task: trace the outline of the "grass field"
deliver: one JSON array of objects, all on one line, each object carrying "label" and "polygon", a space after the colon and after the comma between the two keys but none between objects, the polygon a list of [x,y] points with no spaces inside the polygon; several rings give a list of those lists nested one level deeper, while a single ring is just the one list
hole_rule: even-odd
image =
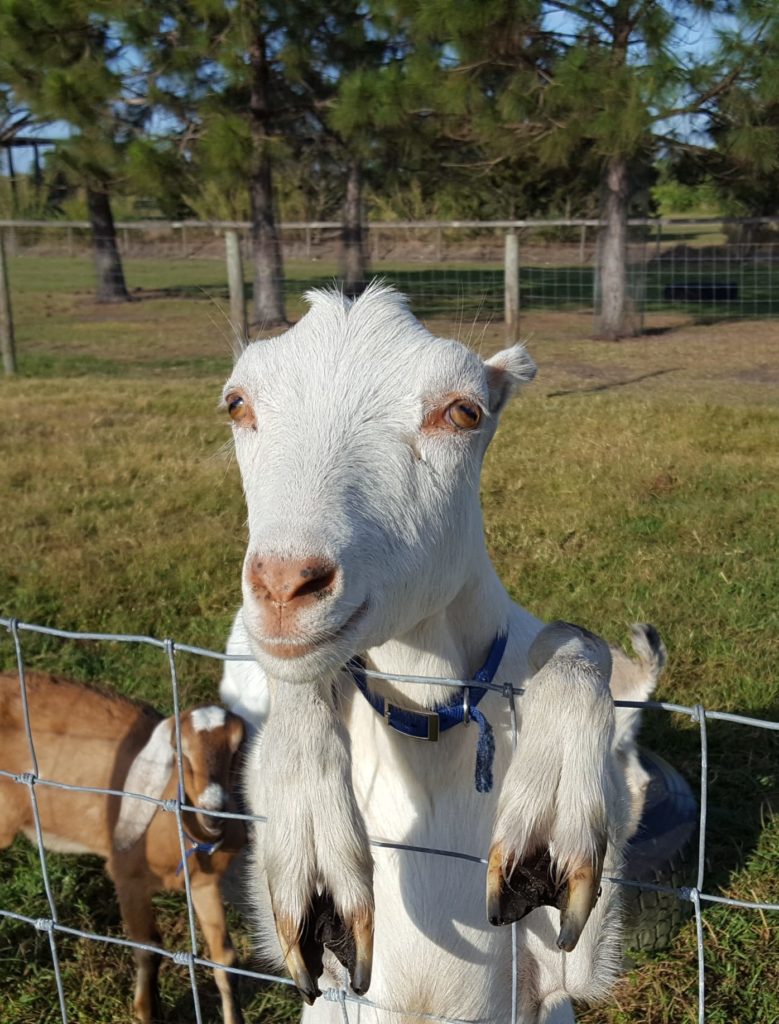
[{"label": "grass field", "polygon": [[[694,326],[670,314],[654,319],[650,336],[617,344],[591,341],[589,317],[541,310],[524,317],[523,332],[540,367],[539,380],[508,413],[488,456],[483,482],[486,529],[495,564],[514,597],[540,615],[583,622],[613,641],[625,641],[630,621],[656,622],[671,655],[660,698],[779,720],[779,562],[777,549],[779,444],[779,322]],[[239,598],[239,572],[245,539],[243,498],[217,396],[230,365],[230,330],[213,296],[224,289],[213,263],[128,263],[128,278],[140,301],[104,308],[91,302],[89,266],[75,261],[18,260],[11,268],[21,374],[0,382],[0,614],[67,629],[148,633],[219,649]],[[705,889],[744,899],[779,902],[779,749],[777,734],[710,722],[710,820]],[[710,1024],[768,1024],[779,1021],[779,920],[761,912],[708,907],[703,914]],[[664,954],[638,956],[608,1005],[581,1013],[585,1024],[690,1024],[697,1019],[695,935],[690,923]],[[26,663],[86,680],[100,680],[170,710],[169,678],[161,652],[125,645],[85,644],[25,636]],[[130,952],[91,942],[58,940],[71,1021],[126,1021],[133,981]],[[0,925],[0,1020],[5,1024],[59,1021],[47,936],[5,919]],[[95,859],[49,855],[54,889],[63,923],[116,936],[122,933],[112,890]],[[0,855],[0,906],[35,917],[47,915],[35,850],[21,839]],[[645,714],[643,739],[697,784],[699,757],[698,729],[688,720],[658,712]],[[285,990],[245,983],[242,997],[249,1021],[273,1024],[296,1019],[300,1003]],[[219,673],[216,663],[182,656],[179,675],[186,704],[213,697]],[[161,972],[170,1022],[192,1019],[186,970],[169,964]],[[502,345],[500,326],[453,320],[430,325],[489,352]],[[162,932],[176,949],[187,944],[181,899],[162,897]],[[214,983],[203,971],[201,993],[210,1020],[217,1017]],[[251,962],[248,934],[238,918],[234,927],[245,962]],[[0,635],[0,665],[14,665],[12,643]]]}]

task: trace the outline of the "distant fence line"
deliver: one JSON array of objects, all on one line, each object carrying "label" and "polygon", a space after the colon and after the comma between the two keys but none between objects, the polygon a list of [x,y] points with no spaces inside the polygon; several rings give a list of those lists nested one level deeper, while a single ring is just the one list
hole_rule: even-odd
[{"label": "distant fence line", "polygon": [[[601,227],[603,222],[596,218],[528,218],[530,219],[485,220],[452,219],[446,220],[365,220],[365,229],[417,229],[426,230],[434,228],[471,229],[510,229],[560,227]],[[779,216],[746,218],[708,217],[692,218],[667,217],[651,218],[629,218],[628,226],[668,227],[779,224]],[[247,220],[142,219],[115,221],[116,228],[142,229],[165,228],[176,229],[190,227],[220,230],[229,229],[249,230],[253,224]],[[86,220],[34,219],[0,219],[0,228],[19,227],[59,227],[90,228],[90,222]],[[342,229],[342,221],[328,221],[310,220],[306,221],[279,221],[278,226],[281,230],[320,229]]]},{"label": "distant fence line", "polygon": [[[599,308],[598,242],[602,222],[594,218],[502,219],[498,220],[367,220],[364,225],[364,248],[370,274],[380,274],[408,295],[417,315],[504,319],[511,325],[520,312],[550,310],[591,314]],[[629,314],[634,328],[640,330],[646,314],[672,313],[704,320],[779,317],[779,218],[661,217],[628,220],[627,271]],[[249,259],[250,222],[231,220],[143,220],[116,221],[120,251],[125,258],[225,260],[225,237],[235,232],[245,264]],[[290,294],[330,282],[339,275],[343,225],[335,220],[282,221],[278,224],[285,260],[285,287]],[[69,256],[86,255],[91,241],[89,221],[0,219],[10,255]]]}]

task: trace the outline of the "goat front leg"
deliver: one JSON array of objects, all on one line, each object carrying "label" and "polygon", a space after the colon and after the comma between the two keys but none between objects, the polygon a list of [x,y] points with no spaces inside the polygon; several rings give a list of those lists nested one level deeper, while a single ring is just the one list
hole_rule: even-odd
[{"label": "goat front leg", "polygon": [[[227,928],[225,910],[217,875],[201,876],[192,887],[192,898],[195,911],[203,932],[211,960],[230,968],[235,963],[236,955]],[[227,971],[214,969],[214,977],[221,996],[224,1024],[243,1024],[243,1018],[237,998],[235,976]]]},{"label": "goat front leg", "polygon": [[521,730],[517,748],[503,783],[489,857],[487,880],[487,916],[493,925],[504,925],[521,919],[537,907],[547,905],[560,909],[559,948],[567,952],[574,950],[597,899],[615,801],[610,762],[614,723],[613,704],[609,688],[611,658],[607,643],[582,628],[563,622],[556,622],[542,629],[529,650],[529,665],[533,674],[521,699]]},{"label": "goat front leg", "polygon": [[303,998],[311,1005],[320,993],[316,983],[322,972],[324,948],[329,948],[349,973],[353,990],[362,995],[369,988],[372,963],[373,925],[373,864],[364,822],[357,806],[351,781],[351,761],[344,730],[336,710],[330,683],[291,684],[271,681],[271,715],[252,752],[246,787],[253,812],[267,815],[267,824],[256,829],[258,852],[267,877],[277,934],[286,965]]},{"label": "goat front leg", "polygon": [[[161,946],[161,938],[156,926],[150,893],[144,885],[128,883],[118,883],[116,888],[125,929],[130,940],[149,945]],[[136,979],[133,1006],[134,1019],[141,1024],[151,1024],[162,1019],[158,985],[158,975],[161,958],[159,954],[142,949],[134,948],[133,953],[136,965]]]}]

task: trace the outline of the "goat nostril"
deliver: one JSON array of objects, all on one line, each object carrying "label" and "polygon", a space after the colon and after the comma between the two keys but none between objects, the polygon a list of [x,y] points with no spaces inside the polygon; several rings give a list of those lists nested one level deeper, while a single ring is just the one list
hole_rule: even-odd
[{"label": "goat nostril", "polygon": [[299,572],[304,581],[290,594],[290,599],[298,598],[313,594],[322,593],[330,588],[335,581],[337,574],[337,567],[327,564],[319,564],[307,566]]},{"label": "goat nostril", "polygon": [[297,560],[277,559],[265,557],[252,560],[247,568],[247,583],[260,601],[269,602],[280,608],[310,596],[323,599],[329,596],[330,590],[337,580],[340,570],[338,565],[328,560],[306,559]]}]

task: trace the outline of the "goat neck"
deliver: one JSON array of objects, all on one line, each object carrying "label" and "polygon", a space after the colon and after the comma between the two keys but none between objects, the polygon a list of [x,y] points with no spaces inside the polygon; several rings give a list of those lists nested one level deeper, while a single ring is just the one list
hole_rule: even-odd
[{"label": "goat neck", "polygon": [[[474,560],[474,571],[468,582],[448,605],[420,621],[409,631],[367,651],[368,666],[380,672],[398,675],[470,680],[484,661],[497,634],[508,630],[512,607],[509,598],[491,566],[486,552],[483,548],[479,558]],[[395,682],[373,679],[370,685],[374,691],[388,697],[402,697],[407,704],[430,707],[450,701],[454,695],[451,687],[441,685]]]}]

